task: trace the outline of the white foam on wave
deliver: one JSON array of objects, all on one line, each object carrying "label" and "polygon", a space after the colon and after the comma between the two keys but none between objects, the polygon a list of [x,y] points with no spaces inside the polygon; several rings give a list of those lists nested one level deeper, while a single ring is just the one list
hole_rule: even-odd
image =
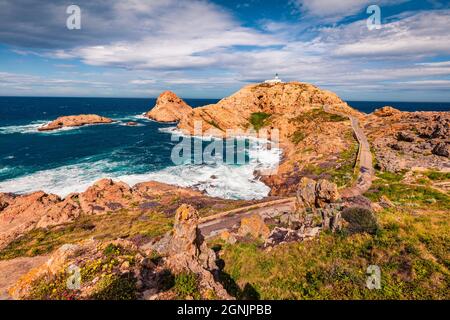
[{"label": "white foam on wave", "polygon": [[35,133],[39,132],[38,128],[48,123],[48,121],[34,121],[30,123],[23,125],[17,125],[0,127],[0,134],[5,134],[24,133]]},{"label": "white foam on wave", "polygon": [[8,166],[2,166],[4,167],[0,167],[0,174],[6,173],[7,172],[11,170],[12,168]]},{"label": "white foam on wave", "polygon": [[16,133],[27,134],[55,134],[67,131],[78,130],[81,127],[65,127],[49,131],[40,131],[37,129],[49,123],[49,121],[34,121],[30,123],[23,125],[8,126],[0,127],[0,134],[12,134]]},{"label": "white foam on wave", "polygon": [[190,164],[168,167],[160,171],[141,174],[119,176],[118,179],[132,185],[142,182],[149,181],[156,181],[175,185],[183,187],[194,187],[205,192],[211,196],[229,199],[243,199],[247,200],[264,198],[269,194],[270,188],[262,182],[255,175],[255,171],[270,173],[277,169],[282,153],[281,149],[273,147],[266,142],[256,141],[260,143],[251,143],[250,147],[248,151],[249,159],[247,163],[239,165],[231,164],[220,162],[212,164],[206,164],[198,165]]},{"label": "white foam on wave", "polygon": [[222,163],[204,164],[199,165],[189,164],[168,167],[159,171],[135,174],[125,174],[117,168],[127,168],[127,162],[114,162],[103,160],[95,162],[85,162],[41,171],[25,176],[0,182],[0,192],[26,193],[41,190],[64,197],[70,193],[84,191],[96,181],[103,178],[111,178],[117,181],[123,181],[131,186],[141,182],[152,181],[157,181],[184,187],[194,187],[205,192],[211,196],[229,199],[261,199],[268,195],[271,189],[253,175],[256,170],[262,171],[277,168],[281,155],[281,150],[275,147],[269,148],[267,143],[251,143],[248,153],[250,159],[248,163],[239,165]]},{"label": "white foam on wave", "polygon": [[117,163],[102,160],[94,163],[90,162],[58,167],[53,169],[38,171],[29,175],[7,180],[0,182],[0,192],[9,192],[21,194],[41,190],[50,193],[56,194],[63,197],[73,192],[80,192],[84,191],[97,180],[109,177],[108,170],[117,166]]}]

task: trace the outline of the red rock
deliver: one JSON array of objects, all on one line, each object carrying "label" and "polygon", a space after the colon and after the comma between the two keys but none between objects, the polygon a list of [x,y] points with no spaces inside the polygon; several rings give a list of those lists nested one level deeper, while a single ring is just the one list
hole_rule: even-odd
[{"label": "red rock", "polygon": [[181,99],[174,93],[170,91],[164,91],[158,98],[155,107],[150,111],[146,113],[146,117],[159,122],[175,122],[180,121],[183,117],[191,112],[192,108]]},{"label": "red rock", "polygon": [[97,124],[112,123],[113,121],[112,119],[93,114],[84,114],[80,115],[66,116],[59,117],[55,120],[37,129],[40,131],[49,131],[63,128],[64,127],[74,127],[81,126],[89,124]]}]

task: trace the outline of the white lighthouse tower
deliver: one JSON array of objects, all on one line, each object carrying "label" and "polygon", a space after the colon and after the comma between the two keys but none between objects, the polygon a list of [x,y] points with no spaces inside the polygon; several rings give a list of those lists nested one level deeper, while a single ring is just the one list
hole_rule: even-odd
[{"label": "white lighthouse tower", "polygon": [[279,78],[278,73],[276,74],[274,79],[267,80],[263,83],[270,84],[275,84],[282,83],[282,80]]}]

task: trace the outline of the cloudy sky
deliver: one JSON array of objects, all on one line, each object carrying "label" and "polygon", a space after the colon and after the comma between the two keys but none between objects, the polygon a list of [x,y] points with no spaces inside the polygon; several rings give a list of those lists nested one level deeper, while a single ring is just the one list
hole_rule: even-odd
[{"label": "cloudy sky", "polygon": [[[184,98],[220,98],[228,95],[246,84],[267,79],[278,73],[283,80],[308,82],[336,92],[346,100],[450,101],[450,2],[446,0],[371,0],[289,0],[285,1],[271,0],[210,0],[138,0],[86,1],[0,0],[0,95],[47,96],[154,97],[164,90],[171,89]],[[66,28],[67,6],[75,4],[81,8],[81,30],[70,30]],[[381,8],[381,29],[369,30],[367,26],[367,7],[375,4]]]}]

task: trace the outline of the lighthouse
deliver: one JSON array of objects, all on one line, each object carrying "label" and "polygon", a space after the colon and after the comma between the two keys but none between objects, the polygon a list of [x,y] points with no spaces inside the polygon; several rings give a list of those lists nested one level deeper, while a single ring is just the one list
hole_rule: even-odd
[{"label": "lighthouse", "polygon": [[264,83],[269,84],[275,84],[282,83],[282,80],[279,78],[278,73],[274,76],[276,77],[273,79],[268,80],[264,81]]}]

